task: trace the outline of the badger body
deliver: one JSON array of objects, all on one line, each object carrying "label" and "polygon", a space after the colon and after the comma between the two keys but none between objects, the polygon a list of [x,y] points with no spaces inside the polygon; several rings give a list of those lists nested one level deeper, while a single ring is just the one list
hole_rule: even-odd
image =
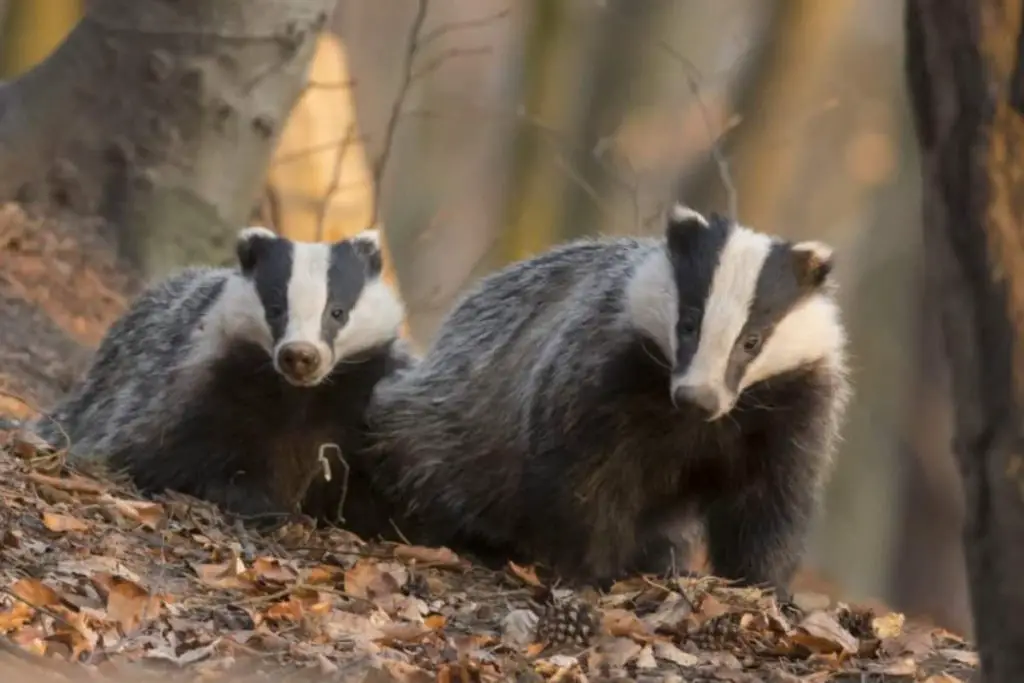
[{"label": "badger body", "polygon": [[[314,478],[324,470],[320,456],[344,455],[360,447],[363,412],[376,381],[405,363],[408,356],[395,346],[404,308],[391,288],[380,280],[381,258],[375,231],[336,243],[300,243],[281,238],[262,228],[248,228],[238,233],[238,268],[189,268],[145,290],[106,334],[85,377],[50,416],[33,424],[38,433],[54,444],[67,438],[71,461],[95,459],[108,468],[127,474],[142,491],[150,493],[171,489],[213,501],[234,514],[257,517],[297,512]],[[374,530],[376,507],[358,468],[347,479],[349,520],[358,532]]]},{"label": "badger body", "polygon": [[711,216],[710,220],[677,206],[662,239],[609,239],[573,242],[485,278],[456,304],[418,365],[379,383],[368,411],[376,481],[400,507],[402,530],[418,542],[448,544],[487,558],[545,562],[566,579],[600,583],[633,571],[667,569],[678,540],[671,531],[692,520],[702,521],[714,571],[731,579],[784,588],[794,570],[830,464],[848,392],[844,359],[845,337],[830,283],[831,252],[821,243],[788,243]]}]

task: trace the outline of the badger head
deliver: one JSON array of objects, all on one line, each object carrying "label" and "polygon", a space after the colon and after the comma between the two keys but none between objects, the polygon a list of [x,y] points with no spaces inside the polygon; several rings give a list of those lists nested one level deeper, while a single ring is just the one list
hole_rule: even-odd
[{"label": "badger head", "polygon": [[297,386],[313,386],[325,379],[338,364],[354,355],[394,339],[404,315],[404,309],[395,291],[381,279],[382,259],[379,231],[367,230],[352,238],[333,243],[315,243],[297,242],[280,237],[263,227],[249,227],[238,232],[236,252],[241,274],[252,286],[262,307],[270,338],[269,352],[276,370],[290,383]]},{"label": "badger head", "polygon": [[642,266],[631,284],[630,304],[641,329],[657,342],[671,362],[670,397],[678,406],[684,403],[699,407],[713,421],[731,412],[743,390],[763,381],[822,362],[841,370],[845,344],[845,333],[834,297],[831,277],[834,261],[830,247],[819,242],[790,242],[745,228],[718,216],[706,217],[679,205],[671,213],[666,232],[666,252]]}]

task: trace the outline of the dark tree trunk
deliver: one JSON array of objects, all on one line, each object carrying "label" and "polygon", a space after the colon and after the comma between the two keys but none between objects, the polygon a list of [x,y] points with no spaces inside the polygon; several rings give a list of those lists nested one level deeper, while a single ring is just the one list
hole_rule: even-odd
[{"label": "dark tree trunk", "polygon": [[907,75],[922,154],[927,287],[940,306],[944,342],[950,365],[955,417],[955,451],[962,477],[965,502],[965,553],[976,637],[981,655],[984,680],[990,683],[1024,682],[1024,433],[1024,229],[1024,100],[1024,75],[1021,71],[1022,0],[908,0],[906,20]]},{"label": "dark tree trunk", "polygon": [[82,21],[48,59],[21,77],[0,88],[0,199],[99,214],[113,224],[123,254],[146,274],[154,277],[185,261],[222,261],[229,252],[234,231],[247,220],[260,190],[277,135],[300,94],[319,30],[325,23],[335,0],[176,0],[92,0]]}]

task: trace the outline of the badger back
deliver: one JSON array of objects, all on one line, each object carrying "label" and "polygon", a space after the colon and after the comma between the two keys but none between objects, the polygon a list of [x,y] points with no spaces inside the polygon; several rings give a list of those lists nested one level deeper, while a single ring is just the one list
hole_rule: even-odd
[{"label": "badger back", "polygon": [[382,278],[382,257],[379,231],[369,229],[352,238],[332,243],[313,243],[290,241],[260,227],[249,227],[239,233],[237,251],[240,273],[258,298],[268,332],[266,336],[275,369],[294,385],[309,386],[319,384],[340,363],[396,339],[405,310],[396,292]]}]

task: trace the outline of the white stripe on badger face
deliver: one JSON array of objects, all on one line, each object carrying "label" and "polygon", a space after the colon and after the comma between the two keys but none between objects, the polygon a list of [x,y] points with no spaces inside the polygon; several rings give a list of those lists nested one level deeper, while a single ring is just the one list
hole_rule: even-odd
[{"label": "white stripe on badger face", "polygon": [[354,354],[374,347],[396,338],[405,314],[404,305],[394,289],[378,277],[366,282],[355,305],[349,313],[348,320],[338,332],[333,343],[334,358],[339,361]]},{"label": "white stripe on badger face", "polygon": [[726,371],[735,344],[748,318],[751,304],[755,296],[759,278],[763,265],[769,254],[773,241],[770,236],[736,225],[732,230],[719,257],[719,262],[714,274],[704,310],[697,349],[685,373],[673,379],[672,386],[673,393],[680,386],[702,387],[712,391],[718,396],[719,410],[710,419],[717,419],[732,409],[738,394],[726,385]]},{"label": "white stripe on badger face", "polygon": [[312,243],[294,242],[293,247],[292,269],[287,289],[288,321],[283,336],[277,343],[275,351],[285,344],[295,342],[306,342],[315,346],[321,357],[321,372],[325,375],[333,365],[333,353],[322,337],[322,321],[328,298],[328,274],[330,262],[330,246],[323,243]]},{"label": "white stripe on badger face", "polygon": [[675,329],[678,319],[678,296],[676,286],[672,273],[672,266],[664,249],[658,249],[655,253],[648,255],[639,265],[627,284],[626,299],[626,311],[630,324],[657,344],[670,362],[675,362],[677,342]]},{"label": "white stripe on badger face", "polygon": [[827,295],[815,295],[795,307],[778,323],[761,351],[746,368],[740,383],[740,391],[757,382],[818,360],[833,361],[836,369],[843,368],[846,339],[838,305]]},{"label": "white stripe on badger face", "polygon": [[251,281],[234,272],[226,273],[211,270],[203,279],[225,278],[224,288],[218,299],[211,307],[192,334],[192,348],[180,367],[200,366],[212,359],[219,358],[235,341],[248,341],[258,344],[270,354],[273,346],[272,333],[266,321],[258,295]]}]

